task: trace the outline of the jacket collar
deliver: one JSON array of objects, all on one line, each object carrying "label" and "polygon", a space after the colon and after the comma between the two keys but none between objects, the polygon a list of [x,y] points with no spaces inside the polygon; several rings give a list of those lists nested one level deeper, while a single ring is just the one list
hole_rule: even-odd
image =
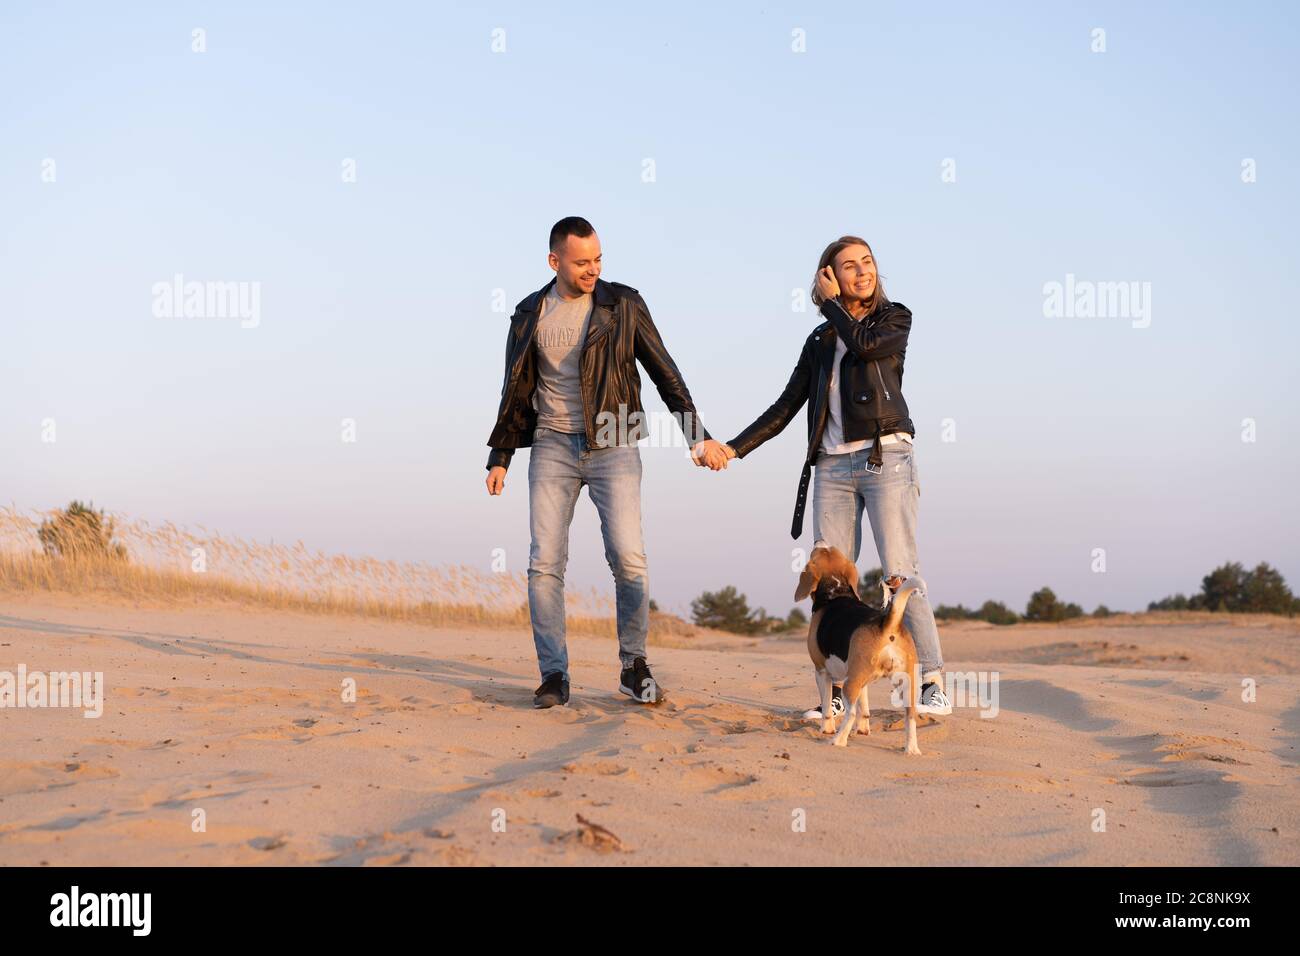
[{"label": "jacket collar", "polygon": [[[558,280],[554,277],[540,289],[531,294],[519,303],[518,311],[522,313],[538,313],[543,299],[556,284]],[[602,306],[611,306],[616,302],[617,298],[610,284],[602,279],[597,279],[593,294],[595,304]]]}]

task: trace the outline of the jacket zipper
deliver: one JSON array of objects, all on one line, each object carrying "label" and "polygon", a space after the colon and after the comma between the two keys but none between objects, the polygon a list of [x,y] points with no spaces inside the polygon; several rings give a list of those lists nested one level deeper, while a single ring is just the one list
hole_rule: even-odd
[{"label": "jacket zipper", "polygon": [[880,369],[879,364],[879,360],[874,360],[873,363],[876,369],[878,378],[880,382],[886,400],[892,400],[891,395],[883,378],[883,374]]},{"label": "jacket zipper", "polygon": [[875,366],[886,400],[891,400],[891,396],[883,378],[883,375],[879,366],[879,360],[875,360],[873,363]]},{"label": "jacket zipper", "polygon": [[817,419],[812,437],[816,440],[810,443],[809,452],[806,458],[806,463],[812,463],[817,456],[825,429],[825,424],[829,414],[829,383],[825,368],[821,366],[818,371],[818,393],[821,403],[817,411]]}]

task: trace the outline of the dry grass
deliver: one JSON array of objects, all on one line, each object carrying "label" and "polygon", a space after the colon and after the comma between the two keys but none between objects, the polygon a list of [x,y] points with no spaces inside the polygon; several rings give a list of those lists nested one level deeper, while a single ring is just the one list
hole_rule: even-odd
[{"label": "dry grass", "polygon": [[[526,574],[492,573],[467,566],[434,567],[421,562],[399,562],[311,552],[299,540],[291,547],[226,537],[198,526],[200,534],[168,523],[158,527],[117,514],[107,515],[112,541],[123,545],[123,559],[105,550],[92,533],[79,540],[76,523],[63,525],[60,536],[65,555],[52,557],[44,553],[38,533],[43,521],[60,517],[60,511],[22,513],[12,507],[0,509],[0,592],[58,592],[122,600],[191,606],[218,603],[333,614],[350,614],[442,626],[529,627]],[[1268,614],[1225,614],[1206,611],[1117,612],[1106,618],[1084,617],[1048,624],[1021,621],[1013,627],[1089,628],[1142,627],[1165,624],[1227,624],[1300,631],[1300,618]],[[568,628],[571,632],[614,637],[613,601],[593,590],[566,596]],[[651,612],[651,643],[686,646],[704,634],[719,636],[670,614]],[[979,621],[943,621],[945,629],[994,626]]]},{"label": "dry grass", "polygon": [[[125,548],[125,558],[106,552],[92,535],[63,534],[64,554],[52,557],[44,553],[37,533],[43,520],[54,520],[61,511],[22,513],[12,508],[0,508],[0,591],[90,594],[179,605],[231,602],[257,607],[376,617],[442,626],[528,626],[527,583],[524,573],[492,573],[465,566],[434,567],[421,562],[394,562],[309,551],[300,540],[293,546],[257,543],[224,536],[198,525],[201,534],[166,523],[159,527],[111,514],[112,540]],[[568,627],[572,632],[615,636],[611,600],[589,593],[567,595]]]}]

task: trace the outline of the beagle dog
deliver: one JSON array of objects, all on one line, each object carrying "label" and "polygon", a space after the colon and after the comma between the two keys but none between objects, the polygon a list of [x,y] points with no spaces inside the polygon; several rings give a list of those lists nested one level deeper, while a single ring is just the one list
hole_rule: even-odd
[{"label": "beagle dog", "polygon": [[[858,733],[869,735],[868,683],[883,677],[903,677],[905,686],[906,754],[921,755],[916,736],[918,692],[916,647],[911,636],[902,623],[905,607],[916,583],[903,581],[886,608],[875,608],[862,601],[857,593],[858,573],[852,562],[838,549],[817,544],[799,578],[795,601],[814,596],[807,644],[821,697],[822,734],[836,733],[834,746],[845,746],[856,722]],[[847,711],[837,734],[831,706],[832,686],[842,685]]]}]

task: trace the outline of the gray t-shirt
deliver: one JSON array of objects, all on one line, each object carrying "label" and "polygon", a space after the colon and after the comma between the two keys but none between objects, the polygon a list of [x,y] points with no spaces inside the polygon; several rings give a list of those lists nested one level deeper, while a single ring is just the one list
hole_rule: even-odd
[{"label": "gray t-shirt", "polygon": [[571,300],[561,298],[554,286],[544,299],[535,335],[535,345],[538,363],[539,379],[534,398],[534,405],[538,412],[538,425],[567,433],[582,433],[586,431],[580,387],[580,359],[592,306],[592,295],[588,293]]}]

